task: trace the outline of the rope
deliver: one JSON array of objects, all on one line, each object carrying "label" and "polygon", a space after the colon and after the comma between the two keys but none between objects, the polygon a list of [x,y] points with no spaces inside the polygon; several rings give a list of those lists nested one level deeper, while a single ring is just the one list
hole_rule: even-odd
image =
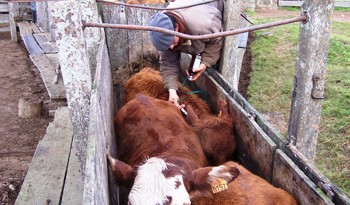
[{"label": "rope", "polygon": [[[206,102],[208,98],[208,94],[207,91],[201,90],[191,91],[187,92],[183,92],[184,88],[184,86],[188,78],[188,76],[186,76],[183,81],[181,89],[181,91],[187,95],[202,93],[204,93],[205,100]],[[187,96],[184,97],[178,100],[178,102],[180,102],[187,98]]]}]

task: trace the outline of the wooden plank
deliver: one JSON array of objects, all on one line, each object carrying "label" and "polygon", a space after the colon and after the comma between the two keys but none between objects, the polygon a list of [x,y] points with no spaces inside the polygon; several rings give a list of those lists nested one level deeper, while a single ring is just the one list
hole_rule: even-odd
[{"label": "wooden plank", "polygon": [[20,34],[21,36],[32,35],[33,33],[31,29],[29,28],[27,23],[25,22],[17,22],[17,26],[19,27]]},{"label": "wooden plank", "polygon": [[111,174],[106,159],[106,152],[116,157],[116,144],[114,134],[114,130],[113,119],[116,112],[114,100],[115,101],[113,89],[112,79],[107,46],[105,43],[105,35],[103,32],[101,42],[99,49],[96,72],[96,76],[91,93],[90,103],[89,132],[87,153],[86,171],[84,183],[84,197],[83,204],[86,205],[109,204],[118,204],[118,187],[113,181],[112,177],[107,176]]},{"label": "wooden plank", "polygon": [[66,106],[58,109],[55,113],[55,117],[53,122],[49,123],[44,139],[39,142],[24,181],[19,194],[16,200],[16,205],[39,204],[60,204],[61,192],[63,189],[65,178],[66,169],[68,162],[72,141],[73,132],[71,123],[69,119],[69,110]]},{"label": "wooden plank", "polygon": [[[303,6],[301,5],[305,2],[303,1],[279,1],[279,6],[289,6],[298,7]],[[334,3],[335,7],[350,7],[350,2],[348,1],[335,1]]]},{"label": "wooden plank", "polygon": [[58,55],[56,54],[42,54],[38,55],[30,55],[31,60],[38,69],[39,70],[44,83],[49,95],[50,99],[65,99],[66,97],[66,91],[61,74],[58,74],[58,82],[56,83],[52,82],[56,79],[56,74],[55,70],[58,64],[59,64],[58,59]]},{"label": "wooden plank", "polygon": [[273,177],[272,184],[278,187],[282,188],[291,194],[296,199],[298,204],[309,205],[315,205],[313,204],[322,205],[329,205],[334,204],[329,197],[308,178],[298,167],[282,150],[278,149],[276,152],[274,163],[273,172]]},{"label": "wooden plank", "polygon": [[[143,59],[144,59],[149,62],[150,62],[155,65],[159,65],[159,53],[153,45],[153,44],[148,34],[149,33],[145,31],[143,32],[142,33],[142,43]],[[152,15],[159,12],[160,11],[149,9],[142,11],[142,25],[148,25],[150,19]],[[165,4],[154,4],[156,5],[151,5],[155,7],[163,8],[167,5]]]},{"label": "wooden plank", "polygon": [[[107,43],[109,49],[111,66],[112,70],[117,70],[119,68],[127,67],[128,63],[128,57],[129,53],[128,48],[127,34],[127,30],[123,29],[110,29],[106,29]],[[103,7],[103,11],[104,21],[106,22],[120,24],[127,24],[125,8],[120,6],[114,6],[110,5]],[[121,72],[123,71],[118,70]]]},{"label": "wooden plank", "polygon": [[35,23],[26,21],[25,23],[28,27],[28,28],[32,30],[32,33],[41,33],[41,32]]},{"label": "wooden plank", "polygon": [[56,53],[58,52],[58,48],[54,42],[50,42],[45,33],[36,33],[38,34],[33,34],[34,37],[37,42],[41,48],[46,54],[51,53]]},{"label": "wooden plank", "polygon": [[[143,58],[143,54],[142,47],[142,36],[143,31],[135,31],[129,30],[127,33],[128,39],[129,63],[130,67],[129,68],[132,74],[138,71],[139,70],[134,70],[134,68],[133,64],[135,64],[139,62],[139,60]],[[143,9],[138,8],[126,7],[125,10],[127,14],[128,18],[127,19],[127,24],[134,25],[142,25],[142,19]]]},{"label": "wooden plank", "polygon": [[9,23],[9,14],[0,14],[0,23]]},{"label": "wooden plank", "polygon": [[63,193],[62,198],[62,203],[60,204],[67,204],[82,205],[83,195],[83,189],[84,185],[82,173],[80,170],[78,158],[76,154],[76,150],[75,146],[72,146],[71,151],[71,153],[69,159],[69,164],[68,164],[66,180],[65,180]]},{"label": "wooden plank", "polygon": [[303,1],[279,1],[278,4],[280,6],[292,6],[299,7],[305,2]]},{"label": "wooden plank", "polygon": [[0,12],[2,13],[9,12],[9,8],[8,4],[0,4]]},{"label": "wooden plank", "polygon": [[34,55],[43,54],[44,52],[37,43],[33,36],[34,35],[22,35],[22,39],[30,55]]},{"label": "wooden plank", "polygon": [[0,32],[2,33],[3,32],[10,32],[10,27],[2,27],[4,28],[0,28]]},{"label": "wooden plank", "polygon": [[350,203],[350,198],[347,196],[335,185],[315,167],[315,166],[298,151],[295,146],[289,144],[286,148],[285,152],[300,169],[301,170],[302,170],[305,175],[307,175],[310,180],[324,191],[332,200],[335,204],[340,205],[349,205]]},{"label": "wooden plank", "polygon": [[350,6],[350,1],[346,1],[340,2],[342,1],[335,1],[335,7],[344,7],[349,8]]}]

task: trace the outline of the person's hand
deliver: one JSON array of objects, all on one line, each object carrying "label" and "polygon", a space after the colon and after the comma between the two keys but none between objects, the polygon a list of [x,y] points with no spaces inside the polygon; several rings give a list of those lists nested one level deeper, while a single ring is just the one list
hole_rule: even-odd
[{"label": "person's hand", "polygon": [[[194,68],[193,69],[194,74],[193,77],[191,79],[189,78],[190,81],[194,81],[199,78],[201,74],[205,71],[206,67],[205,65],[201,63],[199,66],[200,67]],[[186,70],[187,75],[190,76],[188,72],[188,70]]]},{"label": "person's hand", "polygon": [[179,107],[179,103],[178,102],[179,98],[177,94],[177,91],[174,89],[169,89],[169,97],[168,101],[172,103],[178,107]]}]

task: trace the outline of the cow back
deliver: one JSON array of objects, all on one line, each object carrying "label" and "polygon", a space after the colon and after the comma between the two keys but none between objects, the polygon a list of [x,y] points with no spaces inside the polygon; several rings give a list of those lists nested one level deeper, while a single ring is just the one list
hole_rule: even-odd
[{"label": "cow back", "polygon": [[200,192],[196,192],[192,193],[191,198],[192,205],[215,205],[219,204],[224,205],[268,205],[297,205],[295,199],[287,192],[282,189],[274,187],[265,180],[258,176],[253,174],[245,168],[237,163],[232,161],[230,161],[231,166],[235,166],[239,171],[239,176],[234,180],[228,184],[228,189],[211,195],[213,196],[204,195]]},{"label": "cow back", "polygon": [[146,159],[155,156],[179,156],[195,162],[191,165],[193,169],[206,165],[206,160],[201,147],[198,137],[190,126],[185,121],[180,111],[175,106],[168,102],[143,95],[137,95],[135,98],[124,105],[117,115],[115,122],[117,130],[117,144],[119,159],[131,165],[136,165],[143,162]]}]

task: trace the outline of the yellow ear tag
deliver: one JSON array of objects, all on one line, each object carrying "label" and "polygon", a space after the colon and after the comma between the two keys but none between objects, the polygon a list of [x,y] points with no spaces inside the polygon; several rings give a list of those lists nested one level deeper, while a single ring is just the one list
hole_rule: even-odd
[{"label": "yellow ear tag", "polygon": [[229,188],[228,187],[226,180],[222,178],[217,178],[217,180],[211,183],[212,192],[214,193],[214,194],[225,190]]}]

